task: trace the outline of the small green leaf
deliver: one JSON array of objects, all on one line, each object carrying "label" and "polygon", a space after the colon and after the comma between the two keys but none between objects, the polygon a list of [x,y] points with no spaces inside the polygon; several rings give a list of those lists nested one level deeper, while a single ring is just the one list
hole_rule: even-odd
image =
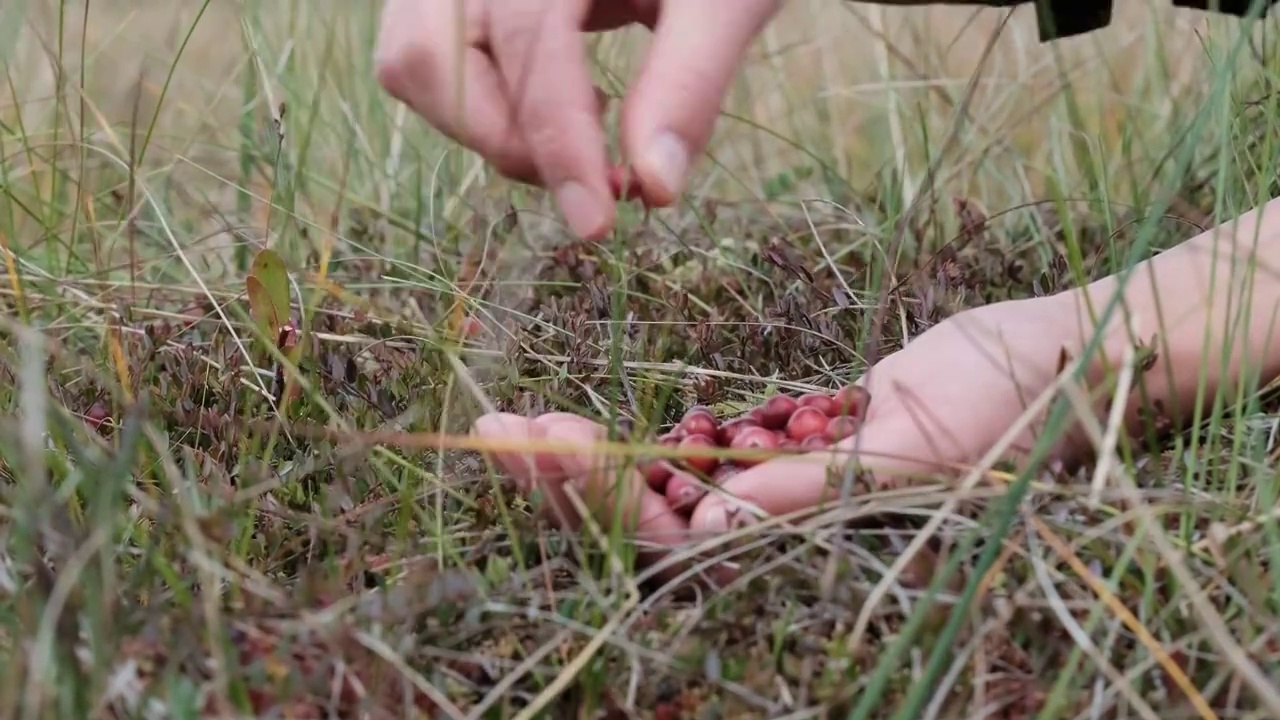
[{"label": "small green leaf", "polygon": [[269,249],[263,249],[254,258],[246,284],[252,316],[264,332],[274,341],[280,329],[290,318],[290,290],[287,270],[283,261],[275,252]]},{"label": "small green leaf", "polygon": [[282,323],[265,285],[255,275],[251,275],[246,278],[246,284],[251,316],[263,334],[273,342]]}]

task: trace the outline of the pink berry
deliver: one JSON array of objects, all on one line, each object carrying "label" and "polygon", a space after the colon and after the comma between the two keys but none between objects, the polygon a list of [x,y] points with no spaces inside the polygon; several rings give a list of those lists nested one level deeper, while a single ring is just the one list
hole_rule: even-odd
[{"label": "pink berry", "polygon": [[[731,447],[735,450],[776,450],[780,444],[777,434],[762,427],[753,427],[744,430],[739,433]],[[767,459],[763,457],[754,457],[750,458],[740,458],[735,461],[742,466],[749,467],[760,463]]]},{"label": "pink berry", "polygon": [[761,426],[774,430],[785,428],[791,416],[798,407],[797,399],[784,395],[776,395],[769,398],[760,409]]},{"label": "pink berry", "polygon": [[833,443],[855,435],[861,424],[857,418],[850,416],[838,416],[828,420],[823,434],[826,440]]},{"label": "pink berry", "polygon": [[685,437],[685,433],[678,427],[658,437],[658,443],[663,446],[673,447],[678,445]]},{"label": "pink berry", "polygon": [[105,403],[100,401],[95,403],[85,412],[84,417],[90,427],[96,430],[101,428],[110,418],[110,412]]},{"label": "pink berry", "polygon": [[669,464],[664,460],[652,460],[641,464],[638,468],[645,479],[648,486],[656,492],[664,492],[666,485],[673,473]]},{"label": "pink berry", "polygon": [[705,487],[696,479],[684,473],[676,473],[671,476],[665,488],[665,497],[669,505],[675,510],[687,510],[692,508],[707,492]]},{"label": "pink berry", "polygon": [[738,434],[747,428],[759,426],[752,418],[745,416],[727,421],[720,426],[718,436],[721,446],[731,447]]},{"label": "pink berry", "polygon": [[864,417],[870,402],[870,394],[864,387],[853,385],[848,385],[841,388],[834,396],[838,414],[857,417]]},{"label": "pink berry", "polygon": [[808,437],[822,434],[825,430],[828,418],[821,410],[812,406],[802,406],[792,416],[787,425],[787,435],[792,439],[802,443]]},{"label": "pink berry", "polygon": [[719,428],[719,424],[713,414],[707,409],[703,407],[695,407],[685,414],[679,425],[682,432],[688,436],[702,435],[713,438],[717,436]]},{"label": "pink berry", "polygon": [[[719,463],[719,459],[713,456],[683,456],[679,458],[688,466],[696,471],[709,475]],[[714,448],[718,445],[710,436],[698,434],[691,435],[685,437],[680,443],[681,449],[694,448]]]},{"label": "pink berry", "polygon": [[639,200],[646,209],[652,206],[649,200],[645,195],[637,179],[624,167],[615,165],[609,169],[607,177],[611,192],[615,200],[621,202]]},{"label": "pink berry", "polygon": [[801,449],[807,451],[827,449],[829,446],[829,440],[822,434],[815,434],[804,439],[800,444]]},{"label": "pink berry", "polygon": [[830,395],[819,393],[809,393],[804,395],[797,401],[800,407],[809,407],[818,410],[821,414],[831,417],[837,415],[838,407],[834,398]]}]

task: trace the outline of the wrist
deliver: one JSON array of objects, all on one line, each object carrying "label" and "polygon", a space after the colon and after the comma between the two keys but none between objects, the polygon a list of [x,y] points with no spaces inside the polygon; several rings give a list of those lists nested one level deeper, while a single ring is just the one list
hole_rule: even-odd
[{"label": "wrist", "polygon": [[1280,371],[1280,276],[1258,259],[1275,255],[1274,240],[1244,234],[1244,229],[1259,230],[1252,216],[1242,225],[1235,223],[1221,226],[1137,265],[1130,273],[1109,276],[1068,294],[1062,302],[1072,304],[1082,352],[1096,336],[1095,351],[1087,361],[1088,385],[1106,393],[1105,401],[1114,401],[1116,382],[1127,358],[1137,364],[1128,396],[1131,423],[1138,423],[1144,410],[1165,415],[1174,426],[1186,426],[1199,406],[1213,406],[1217,392],[1228,392],[1227,404],[1273,379]]}]

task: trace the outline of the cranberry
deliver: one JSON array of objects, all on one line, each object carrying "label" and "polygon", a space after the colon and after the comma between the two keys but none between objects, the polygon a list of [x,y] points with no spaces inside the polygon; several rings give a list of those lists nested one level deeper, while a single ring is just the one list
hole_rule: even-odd
[{"label": "cranberry", "polygon": [[[762,427],[753,427],[745,429],[739,433],[731,447],[736,450],[774,450],[778,448],[779,442],[777,434]],[[749,458],[740,458],[735,461],[739,464],[748,467],[758,464],[768,458],[760,457],[753,457]]]},{"label": "cranberry", "polygon": [[745,429],[760,426],[750,417],[744,416],[727,421],[720,426],[718,436],[720,443],[724,446],[731,447],[737,436]]},{"label": "cranberry", "polygon": [[804,439],[800,444],[801,449],[807,451],[828,449],[830,443],[824,434],[815,434]]},{"label": "cranberry", "polygon": [[[679,458],[689,467],[704,474],[710,474],[719,463],[719,459],[713,456],[683,456]],[[717,443],[708,435],[687,435],[680,443],[680,448],[694,448],[698,447],[709,448],[718,447]]]},{"label": "cranberry", "polygon": [[671,477],[673,472],[668,462],[664,460],[653,460],[641,464],[638,468],[645,479],[648,486],[656,492],[663,492],[668,481]]},{"label": "cranberry", "polygon": [[715,417],[710,410],[703,407],[695,407],[687,412],[679,424],[680,431],[689,436],[700,435],[712,438],[718,436],[719,424]]},{"label": "cranberry", "polygon": [[706,488],[696,479],[684,473],[676,473],[671,476],[665,488],[665,497],[668,503],[673,509],[682,510],[691,509],[706,493]]},{"label": "cranberry", "polygon": [[839,414],[858,417],[864,417],[870,402],[870,394],[865,388],[854,385],[849,385],[842,388],[835,394],[834,398]]},{"label": "cranberry", "polygon": [[786,427],[787,435],[794,440],[802,442],[809,437],[822,434],[826,428],[828,418],[821,410],[812,406],[802,406],[792,416]]},{"label": "cranberry", "polygon": [[838,407],[834,398],[830,395],[819,393],[809,393],[802,396],[798,401],[799,407],[809,407],[817,410],[826,416],[831,417],[838,414]]},{"label": "cranberry", "polygon": [[859,420],[854,417],[848,416],[840,416],[829,419],[823,434],[826,439],[831,442],[837,442],[853,435],[857,432],[861,424]]},{"label": "cranberry", "polygon": [[761,408],[761,425],[772,430],[776,430],[784,428],[792,415],[799,406],[796,399],[786,395],[776,395],[768,399]]}]

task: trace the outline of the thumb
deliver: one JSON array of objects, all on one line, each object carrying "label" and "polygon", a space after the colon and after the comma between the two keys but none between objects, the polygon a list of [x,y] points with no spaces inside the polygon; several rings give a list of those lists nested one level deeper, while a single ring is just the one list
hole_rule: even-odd
[{"label": "thumb", "polygon": [[780,457],[735,474],[703,498],[695,508],[689,526],[697,533],[718,534],[759,520],[758,513],[768,516],[784,515],[816,506],[833,497],[828,481],[828,468],[832,461],[832,453],[813,453]]},{"label": "thumb", "polygon": [[711,135],[723,99],[751,42],[781,6],[781,0],[671,0],[664,2],[646,60],[624,104],[621,130],[624,152],[652,205],[671,205],[683,189],[692,159],[702,152]]}]

